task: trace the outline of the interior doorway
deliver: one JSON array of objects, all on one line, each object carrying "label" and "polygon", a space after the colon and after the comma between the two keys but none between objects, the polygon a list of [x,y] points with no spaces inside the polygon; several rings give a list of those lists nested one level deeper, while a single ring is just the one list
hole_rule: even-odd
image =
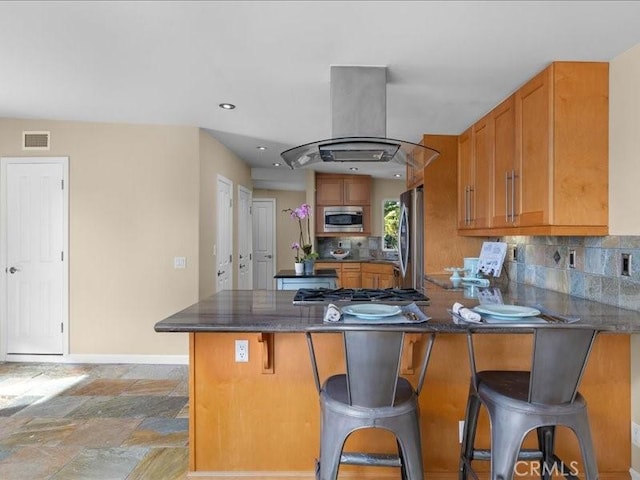
[{"label": "interior doorway", "polygon": [[216,292],[232,289],[233,281],[232,259],[233,247],[233,183],[228,179],[218,174],[217,181],[217,256],[216,261],[217,271]]},{"label": "interior doorway", "polygon": [[0,163],[1,192],[0,201],[0,230],[2,234],[2,246],[0,256],[3,271],[1,288],[0,327],[1,332],[0,353],[2,358],[20,359],[26,355],[63,355],[68,353],[68,187],[68,157],[4,157]]},{"label": "interior doorway", "polygon": [[253,250],[254,254],[253,261],[253,273],[254,280],[253,284],[255,289],[274,289],[275,285],[276,245],[275,211],[276,207],[276,199],[272,199],[262,198],[253,200],[252,216],[253,218]]}]

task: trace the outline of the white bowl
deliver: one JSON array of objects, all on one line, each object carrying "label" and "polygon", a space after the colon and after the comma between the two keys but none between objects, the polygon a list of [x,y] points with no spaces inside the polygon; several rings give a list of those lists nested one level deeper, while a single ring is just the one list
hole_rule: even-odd
[{"label": "white bowl", "polygon": [[350,251],[348,250],[344,250],[343,253],[336,253],[332,250],[330,253],[332,257],[339,260],[343,259],[349,255]]}]

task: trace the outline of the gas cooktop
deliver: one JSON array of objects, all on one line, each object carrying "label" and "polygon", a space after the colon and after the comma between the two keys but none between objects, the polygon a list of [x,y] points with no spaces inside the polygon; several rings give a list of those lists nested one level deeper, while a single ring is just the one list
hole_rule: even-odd
[{"label": "gas cooktop", "polygon": [[424,305],[429,303],[429,298],[420,292],[414,289],[395,288],[381,289],[355,289],[341,288],[337,289],[319,288],[302,288],[296,291],[293,302],[295,304],[312,304],[342,302],[391,302],[397,304],[405,304],[414,303]]}]

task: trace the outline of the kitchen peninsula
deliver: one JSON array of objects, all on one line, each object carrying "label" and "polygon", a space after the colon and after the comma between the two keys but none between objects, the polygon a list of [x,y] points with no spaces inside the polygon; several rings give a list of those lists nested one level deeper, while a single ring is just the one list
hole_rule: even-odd
[{"label": "kitchen peninsula", "polygon": [[[310,477],[318,451],[320,413],[304,332],[317,332],[316,352],[322,378],[339,370],[341,343],[334,324],[323,323],[323,304],[293,305],[294,291],[223,291],[157,323],[155,329],[159,332],[190,332],[190,471],[216,473],[217,478],[232,478],[232,471],[256,478],[279,473],[290,478]],[[540,304],[553,311],[582,318],[578,325],[594,326],[603,332],[597,337],[580,389],[589,403],[590,418],[601,478],[628,479],[630,462],[630,410],[629,333],[640,333],[640,313],[622,309],[530,286],[510,284],[499,291],[505,304],[531,305]],[[383,326],[390,329],[400,328],[409,332],[405,346],[409,351],[403,358],[403,374],[414,382],[411,350],[425,347],[420,334],[436,331],[437,336],[420,401],[425,471],[429,478],[457,479],[459,449],[457,424],[463,417],[470,375],[466,347],[466,326],[453,323],[447,310],[457,300],[472,308],[478,300],[464,298],[462,291],[444,289],[431,285],[426,288],[431,304],[418,307],[432,319],[428,323]],[[530,351],[531,328],[487,324],[486,333],[476,340],[476,352],[480,368],[524,368],[528,363]],[[389,436],[375,432],[357,432],[347,441],[347,449],[393,451],[396,443]],[[558,454],[565,461],[580,459],[574,436],[560,429],[558,436]],[[249,339],[249,363],[234,363],[234,344],[236,339]],[[478,440],[488,439],[487,420],[481,418]],[[342,472],[362,472],[356,467],[344,466]]]}]

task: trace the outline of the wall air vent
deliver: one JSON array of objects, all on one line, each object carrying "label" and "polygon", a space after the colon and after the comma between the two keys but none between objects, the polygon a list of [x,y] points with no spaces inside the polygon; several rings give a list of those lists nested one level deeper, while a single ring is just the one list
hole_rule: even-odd
[{"label": "wall air vent", "polygon": [[22,150],[50,150],[50,132],[46,131],[23,131]]}]

